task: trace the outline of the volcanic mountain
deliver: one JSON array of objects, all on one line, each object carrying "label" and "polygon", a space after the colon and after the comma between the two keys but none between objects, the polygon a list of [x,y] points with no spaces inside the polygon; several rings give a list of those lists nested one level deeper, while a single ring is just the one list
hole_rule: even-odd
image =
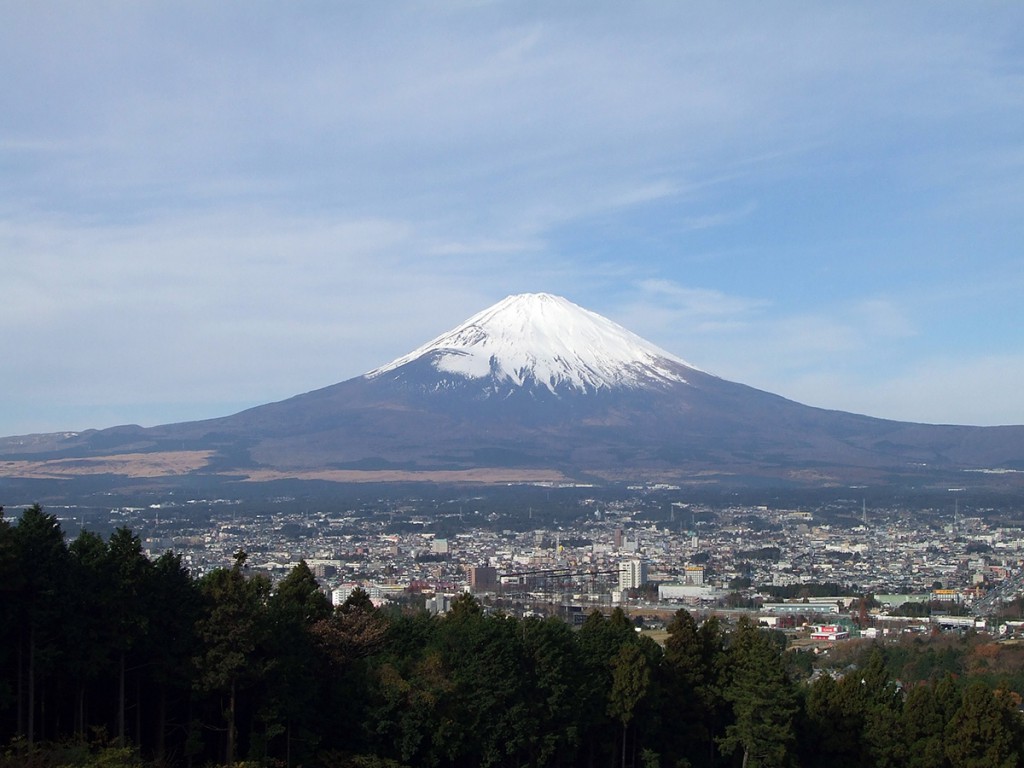
[{"label": "volcanic mountain", "polygon": [[366,374],[338,384],[222,418],[147,428],[135,426],[0,440],[0,475],[62,477],[84,473],[154,477],[216,475],[237,479],[317,478],[330,480],[621,481],[828,484],[913,482],[940,484],[969,477],[1015,483],[1024,467],[1024,427],[967,427],[905,423],[810,407],[703,372],[603,317],[556,296],[541,293],[510,296],[412,352]]}]

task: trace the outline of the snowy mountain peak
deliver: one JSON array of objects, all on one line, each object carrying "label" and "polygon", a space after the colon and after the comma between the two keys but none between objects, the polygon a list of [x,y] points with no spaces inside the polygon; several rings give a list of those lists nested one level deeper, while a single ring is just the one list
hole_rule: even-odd
[{"label": "snowy mountain peak", "polygon": [[586,392],[611,388],[656,386],[685,381],[683,368],[692,366],[600,315],[580,307],[564,298],[544,293],[509,296],[412,352],[366,374],[370,379],[425,358],[438,372],[466,379],[491,379],[496,386],[544,387],[553,392],[569,389]]}]

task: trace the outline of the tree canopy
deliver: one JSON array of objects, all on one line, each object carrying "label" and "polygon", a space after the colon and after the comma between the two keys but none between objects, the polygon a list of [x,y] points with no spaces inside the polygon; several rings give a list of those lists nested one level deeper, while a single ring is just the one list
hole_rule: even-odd
[{"label": "tree canopy", "polygon": [[361,589],[333,607],[304,561],[277,584],[248,569],[241,551],[232,564],[195,578],[172,552],[149,560],[133,532],[122,528],[106,539],[86,530],[68,543],[56,518],[33,505],[12,522],[0,515],[0,738],[0,766],[198,766],[236,763],[260,766],[536,766],[854,766],[1018,766],[1024,756],[1024,724],[1019,710],[1024,661],[1011,647],[980,640],[864,646],[830,674],[795,663],[782,635],[743,618],[733,625],[680,610],[669,621],[663,647],[637,632],[624,611],[592,612],[577,630],[554,618],[516,618],[491,611],[469,594],[456,598],[447,616],[377,608]]}]

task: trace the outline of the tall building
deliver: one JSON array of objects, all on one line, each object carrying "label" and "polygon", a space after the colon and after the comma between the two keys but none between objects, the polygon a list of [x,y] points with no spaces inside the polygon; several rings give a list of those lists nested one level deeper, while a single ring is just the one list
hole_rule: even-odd
[{"label": "tall building", "polygon": [[447,539],[436,538],[431,541],[431,550],[432,554],[449,554],[449,543]]},{"label": "tall building", "polygon": [[334,606],[341,606],[357,587],[361,585],[353,582],[346,582],[333,589],[331,593],[331,601]]},{"label": "tall building", "polygon": [[472,590],[476,592],[483,591],[492,591],[496,589],[498,581],[496,568],[488,566],[475,566],[469,568],[469,584]]},{"label": "tall building", "polygon": [[684,570],[684,584],[691,585],[702,586],[704,583],[704,577],[705,571],[704,566],[698,565],[687,565]]},{"label": "tall building", "polygon": [[619,586],[620,590],[636,589],[644,585],[647,581],[647,564],[641,560],[629,560],[620,562],[619,573]]},{"label": "tall building", "polygon": [[444,594],[436,594],[426,599],[425,606],[428,612],[435,615],[439,615],[447,613],[451,606],[451,596]]}]

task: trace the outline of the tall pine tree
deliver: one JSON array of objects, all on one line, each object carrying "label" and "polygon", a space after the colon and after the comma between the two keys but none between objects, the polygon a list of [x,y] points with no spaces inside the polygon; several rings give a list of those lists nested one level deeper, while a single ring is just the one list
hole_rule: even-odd
[{"label": "tall pine tree", "polygon": [[794,719],[797,709],[794,689],[787,675],[780,645],[766,632],[761,630],[747,618],[742,617],[732,637],[728,652],[729,679],[724,695],[732,707],[733,719],[720,743],[725,754],[742,753],[742,768],[770,768],[789,765],[793,760],[795,741]]}]

